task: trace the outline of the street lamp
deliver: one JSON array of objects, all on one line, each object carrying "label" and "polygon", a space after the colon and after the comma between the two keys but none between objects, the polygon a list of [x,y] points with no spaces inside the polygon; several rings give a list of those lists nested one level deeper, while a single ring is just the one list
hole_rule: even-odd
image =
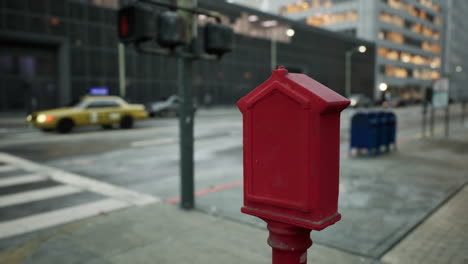
[{"label": "street lamp", "polygon": [[[275,70],[277,66],[277,34],[277,30],[282,29],[280,28],[275,28],[271,37],[270,57],[271,69],[271,70]],[[284,33],[285,35],[291,38],[295,35],[295,30],[291,28],[288,28]],[[277,21],[273,20],[270,21],[271,22],[274,21],[274,23],[268,24],[267,23],[268,27],[274,26],[274,27],[278,26]],[[265,27],[265,23],[261,24]],[[269,22],[269,21],[263,21],[265,22]],[[282,31],[281,34],[283,34],[283,33]]]},{"label": "street lamp", "polygon": [[351,57],[353,54],[357,52],[361,53],[365,53],[367,49],[365,45],[361,45],[359,46],[354,48],[350,50],[346,51],[345,56],[345,95],[346,97],[350,97],[351,93]]},{"label": "street lamp", "polygon": [[387,90],[388,86],[386,83],[380,83],[379,86],[379,90],[383,92],[385,92]]},{"label": "street lamp", "polygon": [[295,32],[294,29],[290,28],[288,30],[287,28],[286,34],[289,38],[290,37],[294,36]]}]

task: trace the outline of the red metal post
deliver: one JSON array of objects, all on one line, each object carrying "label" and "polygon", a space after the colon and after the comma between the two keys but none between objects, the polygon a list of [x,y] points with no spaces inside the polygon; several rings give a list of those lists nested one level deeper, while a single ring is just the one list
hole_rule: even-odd
[{"label": "red metal post", "polygon": [[273,71],[271,77],[239,101],[238,105],[243,115],[244,163],[244,204],[240,211],[247,214],[259,217],[267,223],[269,232],[268,244],[272,247],[273,264],[302,264],[307,262],[307,250],[312,244],[310,237],[311,230],[321,230],[339,221],[341,217],[338,211],[339,178],[340,112],[349,105],[350,101],[304,74],[289,73],[283,66]]},{"label": "red metal post", "polygon": [[268,223],[269,236],[268,243],[272,248],[272,264],[300,264],[307,263],[307,250],[312,244],[310,237],[311,230],[304,228],[269,220],[266,220]]}]

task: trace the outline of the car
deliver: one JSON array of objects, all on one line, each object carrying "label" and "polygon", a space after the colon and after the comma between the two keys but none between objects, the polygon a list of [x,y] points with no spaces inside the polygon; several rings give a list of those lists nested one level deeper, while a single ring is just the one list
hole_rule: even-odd
[{"label": "car", "polygon": [[[173,115],[178,116],[179,108],[179,99],[177,95],[172,95],[160,101],[149,103],[146,105],[146,109],[149,114],[151,117],[158,116],[168,116],[172,114]],[[193,108],[195,112],[197,108],[197,105],[194,101]]]},{"label": "car", "polygon": [[148,115],[143,105],[137,104],[129,104],[121,98],[117,96],[85,96],[72,106],[61,108],[35,112],[27,116],[27,122],[44,131],[56,131],[60,133],[67,133],[77,126],[99,125],[105,128],[110,128],[115,124],[119,124],[121,128],[128,129],[133,127],[134,121],[146,119]]},{"label": "car", "polygon": [[392,108],[406,106],[406,101],[399,97],[393,97],[386,100],[382,103],[383,108],[384,107],[394,107]]},{"label": "car", "polygon": [[368,107],[372,106],[372,100],[368,97],[362,94],[354,94],[349,97],[350,102],[350,106],[355,108],[360,107]]}]

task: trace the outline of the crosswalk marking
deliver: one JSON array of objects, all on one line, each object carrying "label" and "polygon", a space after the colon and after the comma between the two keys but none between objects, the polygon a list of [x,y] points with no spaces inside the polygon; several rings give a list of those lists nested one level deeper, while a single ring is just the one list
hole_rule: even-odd
[{"label": "crosswalk marking", "polygon": [[0,166],[0,173],[2,173],[12,171],[17,170],[17,168],[13,166],[9,165],[2,165],[4,166]]},{"label": "crosswalk marking", "polygon": [[48,212],[25,217],[9,221],[0,222],[0,239],[6,238],[35,231],[78,220],[124,208],[129,206],[130,204],[113,199],[105,199],[95,202],[89,203]]},{"label": "crosswalk marking", "polygon": [[0,177],[0,187],[14,187],[21,184],[37,182],[49,180],[59,183],[60,185],[50,187],[40,187],[36,189],[3,195],[0,194],[0,209],[3,213],[8,214],[9,210],[15,210],[16,206],[29,206],[28,203],[39,201],[46,203],[45,199],[54,198],[59,199],[67,195],[84,192],[97,193],[104,197],[96,201],[79,204],[64,208],[31,215],[6,221],[0,222],[0,239],[7,238],[59,225],[109,212],[131,206],[140,206],[161,201],[158,197],[136,192],[110,184],[58,169],[36,163],[5,153],[0,152],[0,160],[2,167],[13,168],[10,170],[20,170],[25,171],[24,174]]},{"label": "crosswalk marking", "polygon": [[107,196],[112,197],[119,200],[127,202],[134,205],[143,205],[148,204],[159,201],[159,199],[155,197],[148,195],[139,193],[122,188],[103,182],[83,177],[76,174],[71,173],[55,169],[54,169],[49,172],[50,177],[54,180],[67,184],[78,187]]},{"label": "crosswalk marking", "polygon": [[0,160],[14,165],[31,172],[40,172],[49,176],[53,180],[61,183],[71,185],[86,190],[94,192],[139,206],[156,202],[160,202],[159,198],[149,195],[139,193],[106,183],[85,177],[58,169],[34,163],[30,161],[4,153],[0,153]]},{"label": "crosswalk marking", "polygon": [[37,182],[46,180],[48,177],[42,174],[37,173],[33,174],[18,175],[6,178],[0,179],[0,187],[5,187],[17,185],[22,184]]},{"label": "crosswalk marking", "polygon": [[57,186],[47,188],[43,188],[38,190],[27,191],[9,195],[0,196],[0,208],[15,205],[22,204],[30,202],[43,200],[72,194],[77,193],[82,191],[82,190],[73,186],[65,185]]}]

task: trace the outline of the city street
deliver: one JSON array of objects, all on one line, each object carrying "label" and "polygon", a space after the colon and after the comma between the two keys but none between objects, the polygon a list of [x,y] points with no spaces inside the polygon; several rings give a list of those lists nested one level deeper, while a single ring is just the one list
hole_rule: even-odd
[{"label": "city street", "polygon": [[[135,128],[130,130],[112,129],[103,130],[99,127],[78,128],[70,134],[45,133],[33,128],[18,126],[4,128],[0,138],[0,208],[0,248],[4,250],[13,248],[45,229],[77,220],[123,208],[161,202],[175,205],[179,202],[178,122],[176,118],[155,118],[137,123]],[[339,211],[343,214],[343,220],[326,230],[312,233],[313,242],[360,256],[379,258],[389,250],[421,221],[464,185],[467,179],[465,162],[468,146],[465,141],[448,144],[444,143],[442,111],[437,113],[435,134],[431,140],[421,140],[421,107],[406,107],[395,109],[398,119],[398,152],[393,152],[374,158],[348,156],[349,120],[356,110],[350,109],[342,113],[341,144],[341,174]],[[195,123],[195,162],[196,204],[197,210],[212,215],[263,228],[264,222],[239,212],[242,202],[242,128],[241,115],[236,108],[216,108],[197,111]],[[462,127],[459,108],[456,104],[451,111],[451,134],[456,135],[466,133],[466,128]],[[440,153],[442,145],[448,152]]]},{"label": "city street", "polygon": [[468,88],[467,20],[468,0],[338,0],[229,0],[223,1],[201,0],[36,0],[0,0],[0,90],[0,264],[146,264],[150,263],[213,264],[265,263],[286,264],[382,264],[445,263],[468,264]]}]

